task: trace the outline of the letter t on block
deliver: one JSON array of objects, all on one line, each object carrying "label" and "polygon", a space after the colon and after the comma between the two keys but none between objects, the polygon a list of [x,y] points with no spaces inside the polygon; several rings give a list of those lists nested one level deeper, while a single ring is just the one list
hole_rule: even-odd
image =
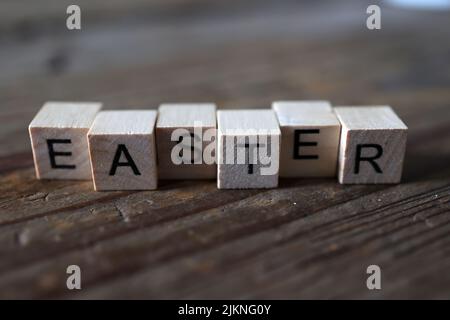
[{"label": "letter t on block", "polygon": [[[213,158],[208,164],[204,155],[208,147],[212,142],[215,146],[216,116],[216,106],[212,103],[180,103],[176,104],[163,104],[159,107],[156,127],[156,131],[158,162],[158,173],[160,179],[208,179],[215,178],[217,169]],[[209,140],[204,138],[207,132],[212,133]]]},{"label": "letter t on block", "polygon": [[407,127],[394,112],[389,106],[376,106],[374,107],[336,107],[335,112],[340,121],[342,126],[339,159],[339,182],[343,184],[376,184],[399,183],[401,179],[407,136]]},{"label": "letter t on block", "polygon": [[101,103],[94,103],[46,102],[29,125],[29,132],[31,141],[36,173],[38,179],[56,179],[87,180],[91,180],[91,172],[88,149],[87,136],[88,131],[97,113],[101,108]]},{"label": "letter t on block", "polygon": [[116,190],[151,190],[157,188],[157,171],[156,160],[155,127],[157,112],[150,110],[130,110],[128,111],[103,111],[98,114],[88,134],[90,156],[95,190],[99,191]]}]

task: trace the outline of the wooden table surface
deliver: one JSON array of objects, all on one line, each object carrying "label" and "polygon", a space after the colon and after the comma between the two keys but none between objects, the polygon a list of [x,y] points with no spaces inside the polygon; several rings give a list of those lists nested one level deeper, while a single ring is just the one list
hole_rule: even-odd
[{"label": "wooden table surface", "polygon": [[[68,31],[65,27],[67,1],[4,1],[0,7],[0,298],[388,298],[450,298],[450,11],[428,12],[401,9],[382,3],[382,30],[370,32],[365,26],[367,2],[363,1],[236,1],[178,0],[78,1],[82,9],[82,31]],[[92,182],[42,181],[35,179],[27,125],[46,100],[103,100],[106,109],[131,108],[155,108],[162,102],[216,102],[220,108],[268,107],[273,100],[328,99],[335,105],[390,104],[410,128],[402,183],[398,185],[339,185],[335,179],[281,179],[279,188],[270,190],[217,190],[215,181],[163,181],[158,191],[138,192],[93,192]],[[70,291],[66,289],[67,265],[80,265],[82,273],[82,291]],[[382,272],[382,290],[369,291],[366,286],[366,266],[378,264]]]}]

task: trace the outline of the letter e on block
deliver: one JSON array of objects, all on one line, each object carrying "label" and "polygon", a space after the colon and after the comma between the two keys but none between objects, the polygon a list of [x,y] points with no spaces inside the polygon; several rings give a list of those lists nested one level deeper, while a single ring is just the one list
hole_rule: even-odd
[{"label": "letter e on block", "polygon": [[91,180],[91,174],[87,138],[88,131],[93,122],[96,115],[101,108],[101,103],[83,102],[78,103],[64,102],[46,102],[29,125],[29,130],[37,179],[57,179],[80,180]]},{"label": "letter e on block", "polygon": [[335,112],[342,124],[339,158],[339,172],[338,174],[339,182],[343,184],[376,184],[399,183],[401,179],[407,136],[407,127],[394,112],[389,106],[371,106],[369,107],[336,107]]},{"label": "letter e on block", "polygon": [[88,134],[90,156],[95,190],[99,191],[116,190],[152,190],[157,188],[157,175],[156,156],[155,135],[154,135],[157,112],[150,110],[131,110],[127,111],[103,111],[98,114]]}]

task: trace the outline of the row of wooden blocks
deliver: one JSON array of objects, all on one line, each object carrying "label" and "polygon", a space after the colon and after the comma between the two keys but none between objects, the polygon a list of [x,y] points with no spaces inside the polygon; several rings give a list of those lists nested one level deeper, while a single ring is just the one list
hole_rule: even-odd
[{"label": "row of wooden blocks", "polygon": [[[406,142],[407,127],[389,106],[352,107],[332,107],[328,101],[280,101],[272,103],[272,109],[230,110],[217,110],[213,103],[189,104],[163,104],[157,110],[100,111],[102,103],[83,103],[49,102],[44,105],[29,125],[36,174],[39,179],[71,179],[80,180],[93,179],[95,190],[151,190],[157,188],[158,179],[206,179],[217,178],[217,184],[220,189],[272,188],[278,186],[278,177],[338,177],[339,183],[348,184],[398,183],[401,178]],[[264,162],[257,151],[264,147],[266,151]],[[239,155],[244,155],[243,162],[236,161]]]}]

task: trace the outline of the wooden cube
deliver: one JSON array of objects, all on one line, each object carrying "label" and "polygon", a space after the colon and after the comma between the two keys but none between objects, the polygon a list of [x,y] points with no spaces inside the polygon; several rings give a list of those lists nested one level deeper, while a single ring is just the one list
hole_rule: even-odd
[{"label": "wooden cube", "polygon": [[400,182],[406,145],[407,133],[407,127],[394,112],[389,106],[375,106],[373,107],[336,107],[335,111],[342,125],[339,158],[339,182],[345,184],[377,184],[396,183]]},{"label": "wooden cube", "polygon": [[324,101],[300,101],[285,103],[277,102],[273,103],[272,107],[276,114],[281,128],[280,177],[332,177],[336,176],[339,144],[340,128],[340,123],[333,111],[329,103]]},{"label": "wooden cube", "polygon": [[158,156],[159,179],[211,179],[216,177],[215,151],[216,143],[216,108],[215,104],[209,103],[198,103],[196,104],[187,103],[183,104],[162,104],[159,108],[159,112],[156,129],[156,133]]},{"label": "wooden cube", "polygon": [[157,188],[157,162],[154,129],[158,112],[149,110],[130,110],[128,111],[105,111],[98,114],[88,134],[92,171],[95,190],[99,191],[114,190],[152,190]]},{"label": "wooden cube", "polygon": [[273,188],[278,186],[280,136],[281,134],[275,114],[272,110],[227,110],[218,112],[218,189],[225,189]]},{"label": "wooden cube", "polygon": [[89,129],[97,113],[101,108],[101,103],[83,102],[46,102],[29,125],[29,130],[37,179],[56,179],[87,180],[91,180],[91,171],[88,148],[87,135]]},{"label": "wooden cube", "polygon": [[332,113],[333,109],[329,101],[321,100],[301,100],[297,101],[274,101],[272,104],[272,109],[276,111],[279,109],[284,110],[293,108],[297,110],[302,112],[319,111],[328,111]]}]

